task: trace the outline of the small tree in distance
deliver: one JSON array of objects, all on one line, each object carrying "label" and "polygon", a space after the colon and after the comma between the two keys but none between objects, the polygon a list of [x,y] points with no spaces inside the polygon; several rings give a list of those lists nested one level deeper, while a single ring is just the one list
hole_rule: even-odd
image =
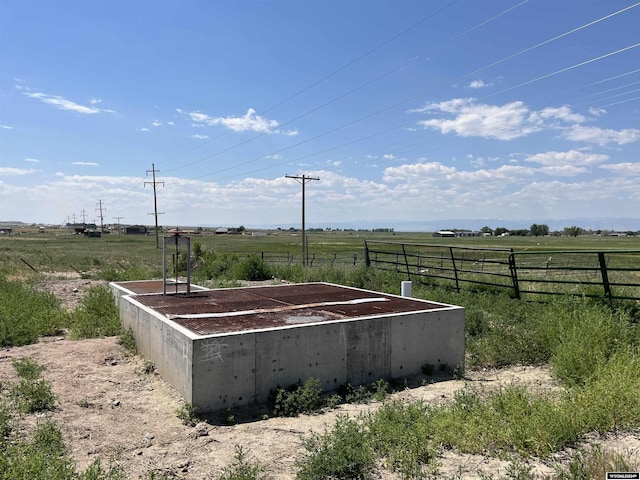
[{"label": "small tree in distance", "polygon": [[585,231],[580,227],[576,226],[572,226],[570,227],[565,227],[564,230],[565,235],[573,237],[577,237]]},{"label": "small tree in distance", "polygon": [[532,236],[542,236],[549,235],[549,229],[548,225],[544,224],[532,224],[530,228],[530,232]]}]

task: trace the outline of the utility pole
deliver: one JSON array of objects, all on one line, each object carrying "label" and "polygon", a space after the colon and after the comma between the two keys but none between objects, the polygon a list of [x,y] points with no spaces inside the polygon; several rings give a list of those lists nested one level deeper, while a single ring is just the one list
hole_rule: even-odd
[{"label": "utility pole", "polygon": [[153,188],[154,198],[154,213],[148,213],[155,216],[155,230],[156,244],[156,248],[159,248],[159,243],[158,220],[158,215],[163,213],[158,213],[157,206],[156,185],[161,183],[164,188],[164,182],[156,182],[156,174],[160,171],[155,169],[155,165],[156,164],[152,163],[152,170],[146,170],[147,177],[150,171],[153,175],[153,182],[144,182],[145,187],[148,184],[152,184]]},{"label": "utility pole", "polygon": [[86,217],[87,215],[84,209],[81,212],[81,214],[83,226],[86,224]]},{"label": "utility pole", "polygon": [[294,176],[286,175],[285,174],[286,178],[290,178],[295,180],[302,185],[302,265],[305,266],[307,265],[307,247],[306,243],[305,222],[305,186],[307,182],[314,180],[319,180],[319,177],[312,177],[303,175],[301,176]]},{"label": "utility pole", "polygon": [[121,233],[120,228],[120,220],[125,218],[126,217],[122,217],[116,216],[117,217],[112,217],[117,220],[117,233],[119,234]]},{"label": "utility pole", "polygon": [[106,212],[106,207],[105,209],[102,205],[102,201],[100,199],[98,203],[99,207],[95,210],[99,212],[100,223],[101,227],[101,232],[104,233],[103,213],[104,212]]}]

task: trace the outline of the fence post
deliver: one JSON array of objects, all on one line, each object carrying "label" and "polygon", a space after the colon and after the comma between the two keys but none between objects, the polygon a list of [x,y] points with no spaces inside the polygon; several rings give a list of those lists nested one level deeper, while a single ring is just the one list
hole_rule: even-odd
[{"label": "fence post", "polygon": [[369,253],[368,245],[366,241],[365,242],[365,265],[366,267],[370,267],[371,265]]},{"label": "fence post", "polygon": [[409,280],[411,280],[411,276],[408,259],[405,247],[405,245],[403,242],[402,246],[403,254],[406,268],[408,281]]},{"label": "fence post", "polygon": [[453,251],[453,247],[449,247],[450,255],[451,260],[454,271],[456,287],[457,292],[459,293],[460,291],[459,283],[458,272],[456,265],[455,258]]},{"label": "fence post", "polygon": [[514,295],[516,299],[520,299],[520,295],[519,284],[517,274],[517,269],[516,265],[515,256],[513,252],[511,252],[508,258],[509,263],[509,267],[512,279],[513,287],[514,291]]},{"label": "fence post", "polygon": [[612,296],[611,288],[608,277],[608,273],[605,256],[604,252],[598,252],[598,256],[600,267],[601,272],[604,291],[605,294],[611,302]]}]

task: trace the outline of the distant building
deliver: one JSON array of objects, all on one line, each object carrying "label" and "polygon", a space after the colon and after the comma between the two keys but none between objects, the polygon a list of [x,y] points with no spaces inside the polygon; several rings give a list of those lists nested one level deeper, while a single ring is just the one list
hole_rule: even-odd
[{"label": "distant building", "polygon": [[439,237],[454,238],[456,237],[456,233],[452,231],[444,230],[440,230],[438,231],[433,233],[434,238],[435,237]]},{"label": "distant building", "polygon": [[1,229],[0,227],[0,234],[6,234],[10,235],[14,229],[6,227],[2,227]]},{"label": "distant building", "polygon": [[122,228],[122,232],[123,234],[132,235],[144,235],[148,234],[148,230],[146,226],[142,225],[131,225],[127,226],[120,227]]},{"label": "distant building", "polygon": [[478,237],[482,236],[482,232],[478,231],[461,230],[463,231],[459,231],[455,232],[457,237]]}]

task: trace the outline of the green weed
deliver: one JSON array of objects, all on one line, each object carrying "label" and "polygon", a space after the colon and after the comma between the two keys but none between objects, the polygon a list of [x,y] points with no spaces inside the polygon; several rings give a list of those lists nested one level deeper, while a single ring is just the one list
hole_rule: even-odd
[{"label": "green weed", "polygon": [[265,263],[258,255],[250,255],[234,264],[230,272],[232,277],[250,281],[261,281],[271,279],[273,275],[270,266]]},{"label": "green weed", "polygon": [[218,478],[218,480],[267,480],[271,478],[265,473],[264,469],[257,461],[249,459],[241,446],[237,445],[235,447],[235,459],[232,464],[224,468],[222,474]]},{"label": "green weed", "polygon": [[319,410],[326,405],[322,397],[322,391],[320,380],[316,378],[310,378],[303,384],[296,384],[288,388],[281,388],[277,389],[274,395],[272,408],[274,416],[290,417],[294,417],[304,413],[310,413]]},{"label": "green weed", "polygon": [[35,343],[39,337],[57,334],[68,321],[68,314],[60,307],[60,303],[52,293],[38,291],[21,282],[7,280],[4,276],[0,276],[0,347],[9,346],[18,346]]},{"label": "green weed", "polygon": [[369,440],[373,450],[394,470],[402,474],[404,478],[411,478],[418,477],[423,466],[434,462],[438,449],[438,445],[433,439],[435,432],[432,419],[435,409],[422,402],[392,402],[383,405],[377,412],[368,415],[366,423]]},{"label": "green weed", "polygon": [[71,315],[70,336],[75,339],[86,338],[94,338],[117,335],[121,333],[122,329],[119,317],[119,313],[110,289],[105,286],[95,286],[90,288],[83,298],[80,306]]},{"label": "green weed", "polygon": [[375,465],[375,456],[370,444],[364,427],[361,421],[353,420],[345,415],[338,415],[333,427],[322,434],[313,433],[302,441],[305,451],[304,455],[295,462],[298,468],[297,476],[299,480],[337,479],[353,479],[366,480],[371,478]]},{"label": "green weed", "polygon": [[198,407],[190,403],[186,403],[178,409],[176,413],[178,418],[181,420],[184,425],[191,426],[195,426],[199,421],[198,413],[199,411]]},{"label": "green weed", "polygon": [[25,357],[18,359],[12,359],[12,365],[16,371],[19,376],[27,380],[37,380],[41,375],[41,373],[47,368],[43,365],[39,365],[36,361],[29,357]]},{"label": "green weed", "polygon": [[606,478],[606,472],[638,472],[640,469],[640,461],[636,458],[631,458],[631,455],[627,455],[608,450],[604,450],[598,446],[594,446],[578,450],[572,457],[568,465],[563,467],[556,467],[556,480],[585,480]]},{"label": "green weed", "polygon": [[47,381],[39,377],[45,367],[39,364],[30,358],[27,357],[11,362],[20,377],[19,383],[11,388],[11,394],[23,412],[28,413],[47,411],[55,409],[56,399],[51,389],[51,384]]},{"label": "green weed", "polygon": [[136,341],[135,336],[131,327],[126,329],[122,329],[119,336],[118,343],[123,346],[130,355],[134,355],[138,353],[138,350]]}]

